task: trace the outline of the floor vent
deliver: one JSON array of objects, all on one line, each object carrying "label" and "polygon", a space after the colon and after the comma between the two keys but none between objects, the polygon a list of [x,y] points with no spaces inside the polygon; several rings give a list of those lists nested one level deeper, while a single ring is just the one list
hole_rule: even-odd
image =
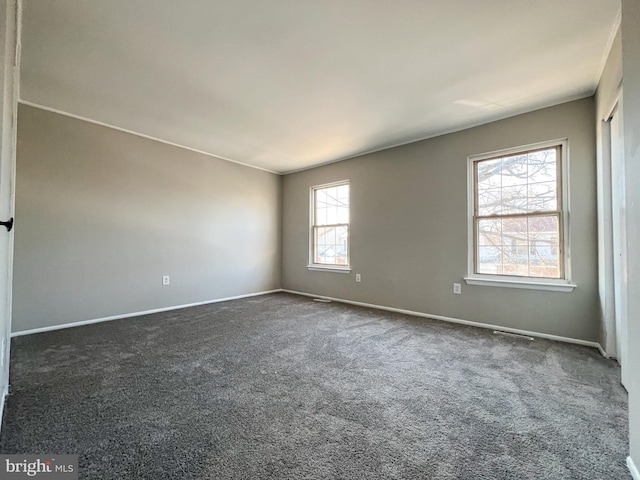
[{"label": "floor vent", "polygon": [[532,341],[535,339],[532,337],[520,334],[513,333],[494,330],[493,334],[498,334],[500,335],[518,338],[526,340]]}]

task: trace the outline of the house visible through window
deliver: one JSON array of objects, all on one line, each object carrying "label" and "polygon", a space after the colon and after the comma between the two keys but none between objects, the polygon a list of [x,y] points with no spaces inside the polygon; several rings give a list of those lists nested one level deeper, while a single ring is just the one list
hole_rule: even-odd
[{"label": "house visible through window", "polygon": [[339,269],[349,268],[349,213],[350,207],[349,192],[349,181],[344,181],[337,183],[313,187],[312,192],[311,261],[311,266],[325,266]]},{"label": "house visible through window", "polygon": [[470,158],[473,189],[473,274],[481,276],[487,275],[547,279],[565,279],[563,197],[562,186],[563,142],[555,145],[542,146],[521,151],[511,151],[486,158]]}]

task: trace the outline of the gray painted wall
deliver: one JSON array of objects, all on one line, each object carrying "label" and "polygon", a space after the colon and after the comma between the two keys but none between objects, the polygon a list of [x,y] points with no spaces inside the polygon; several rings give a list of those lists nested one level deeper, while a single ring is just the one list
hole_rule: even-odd
[{"label": "gray painted wall", "polygon": [[[424,141],[285,176],[283,186],[283,288],[351,300],[592,341],[597,341],[599,330],[597,267],[595,112],[593,98],[587,98]],[[467,156],[567,136],[570,143],[570,183],[571,247],[573,279],[578,286],[572,293],[567,293],[466,285],[463,281],[467,266]],[[307,271],[309,227],[309,190],[311,186],[343,179],[351,180],[351,252],[353,269],[351,274]],[[463,295],[452,295],[452,282],[463,282]],[[362,283],[355,283],[355,273],[362,274]]]},{"label": "gray painted wall", "polygon": [[[272,174],[21,104],[19,111],[18,152],[17,169],[13,332],[264,291],[280,288],[280,211],[281,177]],[[171,275],[171,286],[162,286],[161,275]]]},{"label": "gray painted wall", "polygon": [[629,395],[630,441],[630,454],[637,468],[640,468],[640,376],[639,372],[640,360],[640,291],[640,192],[639,184],[640,180],[640,28],[640,0],[622,0],[622,31],[624,91],[623,106],[625,145],[627,228],[627,266],[629,295],[628,300],[628,328],[630,381],[628,387]]}]

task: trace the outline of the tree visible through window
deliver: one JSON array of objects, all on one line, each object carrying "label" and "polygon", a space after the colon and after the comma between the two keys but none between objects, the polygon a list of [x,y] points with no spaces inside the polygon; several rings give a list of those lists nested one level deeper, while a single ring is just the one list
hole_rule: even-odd
[{"label": "tree visible through window", "polygon": [[473,161],[474,203],[473,221],[474,225],[475,274],[549,278],[558,279],[563,277],[563,248],[561,172],[562,145],[544,148]]},{"label": "tree visible through window", "polygon": [[335,184],[312,187],[312,264],[334,266],[349,266],[349,182],[341,182]]}]

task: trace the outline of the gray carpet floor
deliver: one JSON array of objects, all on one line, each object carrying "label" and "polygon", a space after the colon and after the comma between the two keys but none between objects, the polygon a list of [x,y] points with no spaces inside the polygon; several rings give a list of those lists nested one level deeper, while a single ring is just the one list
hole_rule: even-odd
[{"label": "gray carpet floor", "polygon": [[528,341],[497,335],[488,330],[335,303],[322,303],[290,294],[274,294],[16,338],[12,342],[11,384],[0,441],[1,453],[79,454],[80,478],[103,479],[415,479],[627,479],[627,396],[619,382],[619,367],[593,349],[543,340]]}]

